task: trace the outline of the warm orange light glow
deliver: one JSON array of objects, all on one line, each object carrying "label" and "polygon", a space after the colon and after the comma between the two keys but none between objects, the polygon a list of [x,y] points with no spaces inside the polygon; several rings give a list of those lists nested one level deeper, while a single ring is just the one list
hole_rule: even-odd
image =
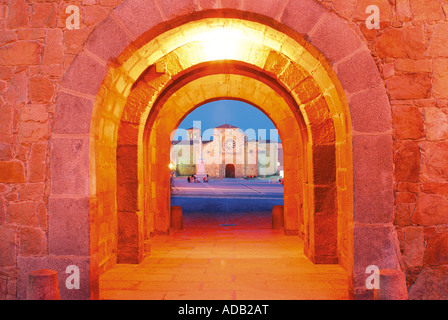
[{"label": "warm orange light glow", "polygon": [[205,57],[205,59],[210,61],[217,60],[227,60],[234,59],[240,56],[240,52],[242,45],[242,33],[235,29],[228,27],[222,28],[215,28],[200,35],[200,37],[203,42]]},{"label": "warm orange light glow", "polygon": [[[117,161],[117,171],[128,170],[131,163],[138,175],[116,185],[117,201],[101,198],[102,209],[112,216],[114,212],[134,226],[133,232],[138,235],[132,243],[121,242],[117,243],[120,261],[133,263],[142,259],[145,253],[144,239],[154,232],[168,232],[170,220],[170,189],[168,176],[164,173],[170,162],[169,138],[177,122],[194,107],[212,99],[231,98],[252,102],[275,120],[280,132],[285,132],[285,156],[281,176],[285,175],[285,212],[287,227],[293,233],[302,232],[307,239],[306,254],[316,261],[324,261],[315,249],[320,240],[315,235],[325,238],[325,233],[309,233],[305,223],[313,221],[315,188],[312,178],[321,176],[314,173],[314,155],[338,153],[331,165],[322,166],[325,176],[333,177],[327,173],[337,171],[337,211],[344,214],[340,235],[348,234],[350,213],[352,209],[350,177],[351,161],[350,119],[346,104],[322,61],[295,40],[268,26],[256,22],[223,18],[215,18],[194,21],[165,32],[141,47],[129,56],[123,56],[123,63],[109,70],[110,83],[102,90],[103,94],[95,106],[91,138],[95,139],[91,149],[96,161],[92,163],[91,189],[102,196],[111,194],[106,192],[115,174],[113,166],[101,166],[102,159],[106,158],[111,164],[115,161],[111,149],[118,145],[120,151],[137,150],[138,156],[133,158],[134,163]],[[224,72],[196,78],[192,76],[197,65],[202,67],[204,62],[227,60],[226,64],[231,65],[234,61],[255,71],[242,75]],[[142,73],[154,64],[159,71],[167,72],[141,78]],[[255,79],[264,74],[269,78],[273,73],[277,79],[267,84]],[[347,239],[341,239],[342,257],[349,256]],[[115,235],[106,230],[100,236],[105,241],[114,240]],[[118,131],[111,132],[109,123],[121,124]],[[100,259],[105,259],[114,254],[112,246]],[[304,121],[300,123],[291,111],[300,113]],[[161,95],[166,100],[162,106],[155,103]],[[180,86],[177,90],[167,85],[171,81]],[[338,248],[333,234],[331,250]],[[334,185],[332,181],[319,182],[331,184],[327,190],[333,190]],[[128,214],[129,206],[136,209],[132,215]],[[185,83],[179,80],[183,76],[190,81]],[[319,228],[324,220],[319,220],[315,223]],[[277,81],[287,92],[277,88]],[[338,219],[333,211],[332,223]],[[133,199],[123,195],[137,194]]]}]

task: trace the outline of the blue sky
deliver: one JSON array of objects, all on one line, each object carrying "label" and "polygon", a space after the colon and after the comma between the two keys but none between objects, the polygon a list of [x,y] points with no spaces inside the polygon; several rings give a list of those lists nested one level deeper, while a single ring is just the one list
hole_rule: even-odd
[{"label": "blue sky", "polygon": [[[271,139],[269,134],[271,129],[276,129],[275,126],[269,118],[262,112],[256,108],[244,102],[231,100],[220,100],[218,101],[210,102],[196,109],[189,114],[179,126],[179,128],[186,129],[193,127],[194,121],[200,121],[202,132],[208,129],[216,127],[225,124],[229,124],[240,128],[245,131],[248,129],[253,129],[257,134],[259,139]],[[208,137],[203,136],[203,140],[209,140]],[[266,137],[263,133],[262,129],[266,130]]]}]

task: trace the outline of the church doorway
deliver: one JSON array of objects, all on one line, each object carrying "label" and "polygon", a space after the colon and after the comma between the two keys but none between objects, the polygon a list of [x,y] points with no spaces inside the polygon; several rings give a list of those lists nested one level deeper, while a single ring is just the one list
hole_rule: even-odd
[{"label": "church doorway", "polygon": [[226,167],[226,175],[225,173],[226,178],[235,178],[235,165],[231,164],[227,164]]}]

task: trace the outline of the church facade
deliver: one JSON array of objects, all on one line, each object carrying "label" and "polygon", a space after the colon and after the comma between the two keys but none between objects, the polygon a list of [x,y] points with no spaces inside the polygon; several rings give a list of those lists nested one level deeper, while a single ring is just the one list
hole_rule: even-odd
[{"label": "church facade", "polygon": [[282,147],[280,142],[273,140],[262,140],[250,139],[248,133],[235,126],[226,124],[212,129],[211,139],[206,141],[202,139],[201,129],[195,128],[186,129],[186,139],[172,141],[171,152],[171,163],[175,169],[176,175],[183,176],[207,174],[212,178],[241,178],[249,176],[269,176],[280,175],[282,172]]}]

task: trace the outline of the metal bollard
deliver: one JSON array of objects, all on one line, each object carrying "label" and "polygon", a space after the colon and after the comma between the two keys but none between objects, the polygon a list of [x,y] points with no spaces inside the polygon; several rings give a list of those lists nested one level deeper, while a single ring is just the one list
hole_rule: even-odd
[{"label": "metal bollard", "polygon": [[404,273],[400,270],[392,269],[384,269],[379,271],[379,289],[374,289],[374,300],[408,300],[408,295],[406,283],[406,277]]},{"label": "metal bollard", "polygon": [[171,229],[176,231],[180,231],[183,230],[183,220],[182,207],[178,206],[172,206],[171,209]]},{"label": "metal bollard", "polygon": [[52,270],[48,269],[41,269],[33,271],[29,274],[29,279],[27,291],[27,300],[60,300],[58,277],[57,271]]},{"label": "metal bollard", "polygon": [[283,208],[283,206],[281,205],[277,205],[273,207],[272,212],[272,229],[275,230],[279,230],[283,229],[284,225]]}]

